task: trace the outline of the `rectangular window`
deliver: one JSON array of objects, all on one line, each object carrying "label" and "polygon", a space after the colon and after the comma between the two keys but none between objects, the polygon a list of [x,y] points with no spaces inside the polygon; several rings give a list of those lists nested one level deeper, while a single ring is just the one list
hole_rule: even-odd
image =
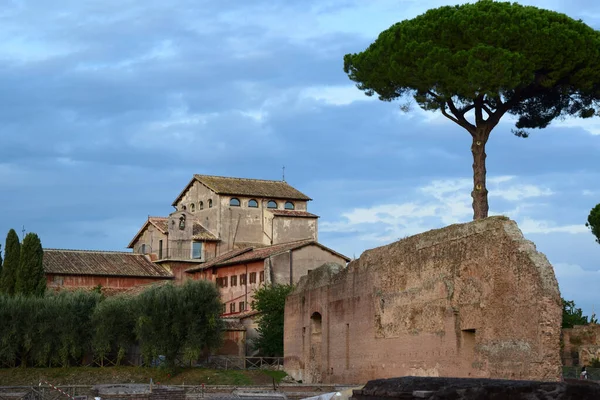
[{"label": "rectangular window", "polygon": [[225,314],[226,312],[226,304],[222,304],[222,314]]},{"label": "rectangular window", "polygon": [[260,271],[259,275],[259,279],[260,283],[264,282],[265,278],[264,271]]},{"label": "rectangular window", "polygon": [[234,313],[235,311],[235,303],[233,302],[231,303],[230,304],[230,313]]},{"label": "rectangular window", "polygon": [[161,259],[163,258],[163,241],[161,240],[159,240],[159,251],[158,258]]},{"label": "rectangular window", "polygon": [[252,284],[252,283],[256,283],[256,272],[251,272],[250,275],[249,283]]},{"label": "rectangular window", "polygon": [[233,275],[232,277],[231,275],[231,286],[234,287],[232,286],[237,286],[237,275]]},{"label": "rectangular window", "polygon": [[192,259],[201,259],[202,257],[202,242],[193,242],[192,247]]},{"label": "rectangular window", "polygon": [[228,285],[228,277],[224,277],[222,278],[223,280],[223,287],[227,287]]},{"label": "rectangular window", "polygon": [[246,285],[246,278],[247,278],[246,274],[240,274],[240,285]]},{"label": "rectangular window", "polygon": [[242,300],[242,302],[239,302],[239,311],[241,312],[245,311],[245,304]]},{"label": "rectangular window", "polygon": [[217,287],[222,287],[222,278],[219,277],[218,279],[217,277],[215,283]]}]

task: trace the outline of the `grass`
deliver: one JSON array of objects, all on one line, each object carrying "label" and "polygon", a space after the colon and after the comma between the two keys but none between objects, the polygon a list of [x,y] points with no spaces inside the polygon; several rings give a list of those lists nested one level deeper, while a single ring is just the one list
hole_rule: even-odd
[{"label": "grass", "polygon": [[151,379],[156,383],[175,385],[235,385],[240,386],[263,385],[270,385],[274,380],[278,382],[287,375],[282,371],[246,370],[219,370],[200,368],[189,368],[172,371],[160,368],[126,367],[107,367],[103,368],[81,367],[74,367],[70,368],[0,368],[0,386],[24,386],[37,385],[40,380],[45,380],[55,385],[87,385],[117,383],[149,383]]}]

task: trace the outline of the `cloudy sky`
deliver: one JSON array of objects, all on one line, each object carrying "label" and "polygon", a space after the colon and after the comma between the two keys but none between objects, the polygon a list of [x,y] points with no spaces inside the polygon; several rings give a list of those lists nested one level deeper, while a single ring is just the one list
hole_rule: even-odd
[{"label": "cloudy sky", "polygon": [[[365,97],[342,71],[343,54],[361,51],[394,22],[413,17],[447,1],[360,0],[246,1],[156,0],[46,1],[3,1],[0,20],[0,235],[12,228],[39,233],[46,248],[123,249],[149,215],[168,215],[171,203],[194,173],[280,180],[282,164],[286,166],[286,180],[314,199],[309,208],[320,216],[320,241],[350,256],[359,256],[363,250],[429,229],[472,219],[470,135],[443,117],[415,109],[409,114],[399,111],[399,103],[385,103]],[[491,213],[511,216],[554,264],[564,298],[574,299],[587,313],[600,308],[600,248],[584,225],[590,209],[600,201],[600,121],[566,120],[521,140],[510,133],[511,121],[504,121],[494,131],[487,147]],[[600,29],[600,5],[591,0],[547,1],[526,2],[564,12]]]}]

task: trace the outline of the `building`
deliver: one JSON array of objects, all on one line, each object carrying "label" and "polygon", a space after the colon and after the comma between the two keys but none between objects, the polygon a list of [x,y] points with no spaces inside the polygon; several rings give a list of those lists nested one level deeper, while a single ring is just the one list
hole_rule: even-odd
[{"label": "building", "polygon": [[133,253],[107,252],[77,252],[45,250],[44,263],[51,286],[58,288],[94,287],[100,284],[108,291],[117,292],[123,288],[146,285],[161,280],[169,280],[178,284],[188,279],[205,279],[215,282],[219,288],[224,304],[223,316],[227,321],[226,344],[222,350],[230,354],[247,353],[247,339],[256,336],[256,313],[252,308],[253,291],[265,283],[297,283],[300,277],[323,264],[333,262],[345,266],[349,258],[318,243],[318,216],[308,212],[309,197],[284,181],[237,178],[202,175],[195,175],[171,204],[176,209],[166,217],[149,216],[127,246]]},{"label": "building", "polygon": [[151,284],[162,281],[171,281],[175,278],[170,272],[150,260],[146,255],[121,252],[48,249],[44,249],[43,263],[46,274],[48,288],[57,290],[72,289],[90,289],[101,286],[108,294],[115,294],[138,286]]},{"label": "building", "polygon": [[560,344],[562,305],[558,285],[552,267],[544,255],[536,251],[534,244],[525,240],[516,223],[504,217],[491,217],[464,224],[458,224],[412,236],[394,243],[367,251],[345,268],[325,265],[303,277],[285,303],[284,368],[293,378],[307,383],[328,382],[363,383],[370,380],[403,376],[435,376],[557,381],[561,375]]}]

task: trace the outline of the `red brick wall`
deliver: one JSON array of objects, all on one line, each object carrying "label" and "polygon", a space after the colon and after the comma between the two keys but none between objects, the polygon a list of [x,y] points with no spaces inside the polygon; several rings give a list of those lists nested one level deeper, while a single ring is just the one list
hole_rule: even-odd
[{"label": "red brick wall", "polygon": [[49,288],[63,288],[67,289],[74,288],[89,288],[101,285],[106,288],[129,288],[140,285],[145,285],[157,282],[163,279],[142,278],[132,277],[108,277],[98,276],[76,275],[66,275],[46,274],[47,284]]}]

